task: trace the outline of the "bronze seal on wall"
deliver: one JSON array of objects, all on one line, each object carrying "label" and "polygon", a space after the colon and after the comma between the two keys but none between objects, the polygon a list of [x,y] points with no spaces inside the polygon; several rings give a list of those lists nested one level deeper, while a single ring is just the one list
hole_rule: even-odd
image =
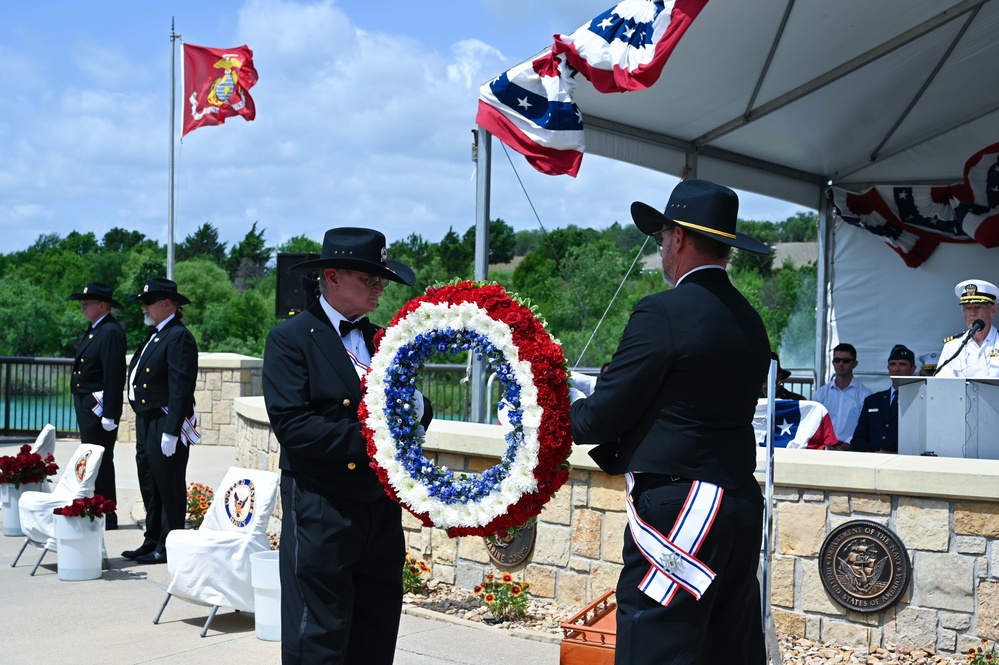
[{"label": "bronze seal on wall", "polygon": [[911,566],[906,549],[896,534],[877,523],[857,520],[845,523],[833,530],[826,538],[820,551],[819,564],[822,582],[826,590],[838,604],[857,612],[868,613],[882,611],[896,604],[910,584],[911,576]]},{"label": "bronze seal on wall", "polygon": [[536,527],[534,523],[523,526],[512,538],[495,538],[493,543],[489,538],[484,538],[485,546],[489,556],[498,566],[507,567],[514,567],[525,561],[531,552],[535,541]]}]

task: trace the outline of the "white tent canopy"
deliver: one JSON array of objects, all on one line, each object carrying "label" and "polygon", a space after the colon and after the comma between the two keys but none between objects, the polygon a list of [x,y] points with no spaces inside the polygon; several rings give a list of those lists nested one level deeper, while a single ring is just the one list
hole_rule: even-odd
[{"label": "white tent canopy", "polygon": [[[912,270],[877,237],[843,224],[832,228],[822,193],[828,184],[858,191],[875,184],[948,185],[963,180],[965,163],[974,153],[999,140],[999,0],[795,0],[777,1],[710,0],[677,45],[657,83],[645,91],[603,95],[579,75],[573,98],[583,115],[587,152],[678,176],[698,177],[820,210],[819,316],[816,367],[820,381],[828,374],[828,350],[840,340],[854,343],[868,370],[884,372],[888,348],[901,342],[918,352],[939,350],[943,336],[955,333],[963,324],[951,291],[956,282],[973,276],[999,283],[999,252],[976,245],[941,245],[929,261]],[[593,17],[582,15],[566,34]],[[488,195],[480,195],[480,208],[488,206]],[[489,171],[480,169],[480,184]]]}]

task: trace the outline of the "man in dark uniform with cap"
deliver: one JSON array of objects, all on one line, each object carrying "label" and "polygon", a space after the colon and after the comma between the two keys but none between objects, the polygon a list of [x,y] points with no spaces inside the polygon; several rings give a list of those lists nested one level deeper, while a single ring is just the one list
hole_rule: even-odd
[{"label": "man in dark uniform with cap", "polygon": [[898,376],[913,376],[916,371],[915,354],[904,345],[898,344],[892,348],[888,360],[888,370],[893,385],[887,390],[874,393],[866,398],[852,439],[845,449],[853,451],[866,452],[898,453]]},{"label": "man in dark uniform with cap", "polygon": [[[123,405],[123,395],[126,372],[125,361],[126,339],[123,328],[110,312],[112,307],[122,309],[121,304],[114,300],[112,288],[99,282],[89,282],[82,292],[71,294],[68,299],[80,301],[81,311],[90,324],[75,352],[71,387],[82,442],[97,444],[105,449],[96,480],[95,492],[117,503],[114,451]],[[118,525],[117,512],[106,513],[105,529],[115,530]]]},{"label": "man in dark uniform with cap", "polygon": [[730,189],[705,180],[686,180],[675,186],[664,214],[641,202],[631,204],[634,223],[659,243],[664,277],[674,288],[644,298],[636,306],[607,369],[588,398],[575,400],[570,411],[573,438],[576,444],[599,444],[590,454],[607,474],[626,474],[628,527],[624,540],[624,565],[616,591],[618,604],[615,664],[704,665],[718,662],[763,665],[766,657],[757,571],[761,546],[764,502],[755,476],[757,446],[752,421],[771,358],[767,334],[761,317],[731,283],[725,270],[731,247],[758,253],[770,252],[766,245],[737,231],[738,196]]},{"label": "man in dark uniform with cap", "polygon": [[[374,351],[373,338],[376,327],[363,315],[375,310],[383,289],[391,282],[413,285],[416,276],[408,266],[388,259],[384,234],[365,228],[334,228],[326,232],[320,258],[293,266],[296,272],[319,272],[320,297],[311,306],[272,329],[266,341],[263,371],[264,396],[270,423],[280,445],[281,497],[283,510],[280,567],[282,598],[282,661],[285,665],[322,663],[381,665],[393,662],[402,604],[402,567],[406,556],[400,505],[388,497],[371,466],[357,413],[363,375]],[[417,392],[415,407],[423,425],[430,424],[430,404]]]},{"label": "man in dark uniform with cap", "polygon": [[151,326],[150,335],[134,354],[128,368],[128,385],[129,401],[136,415],[136,464],[141,494],[146,508],[146,528],[142,545],[137,549],[123,552],[122,556],[144,564],[166,563],[165,541],[170,530],[184,528],[186,513],[186,470],[189,457],[189,446],[197,443],[200,437],[195,428],[196,422],[194,395],[198,371],[198,348],[193,336],[181,320],[182,313],[179,307],[189,303],[189,299],[179,293],[175,281],[153,277],[146,282],[141,293],[129,297],[130,302],[140,301],[146,325]]}]

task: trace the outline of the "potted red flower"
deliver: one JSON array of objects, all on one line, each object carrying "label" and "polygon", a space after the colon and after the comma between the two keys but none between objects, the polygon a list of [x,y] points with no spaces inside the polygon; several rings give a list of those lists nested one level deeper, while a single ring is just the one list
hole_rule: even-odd
[{"label": "potted red flower", "polygon": [[20,496],[24,491],[40,491],[42,487],[41,483],[57,472],[58,468],[51,453],[44,457],[31,451],[31,446],[26,444],[20,448],[18,454],[11,456],[0,456],[0,500],[3,516],[3,532],[5,536],[23,536],[21,529],[18,508]]},{"label": "potted red flower", "polygon": [[102,550],[101,544],[105,514],[116,509],[115,503],[101,495],[75,499],[69,505],[52,509],[56,518],[55,531],[57,540],[58,574],[60,580],[83,580],[96,579],[101,576]]}]

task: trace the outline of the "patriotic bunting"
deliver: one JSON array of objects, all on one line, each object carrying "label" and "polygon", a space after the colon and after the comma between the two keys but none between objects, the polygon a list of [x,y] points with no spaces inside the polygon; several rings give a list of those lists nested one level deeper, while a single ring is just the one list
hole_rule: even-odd
[{"label": "patriotic bunting", "polygon": [[569,35],[556,35],[554,47],[532,62],[522,63],[482,86],[476,122],[499,138],[504,143],[525,156],[534,168],[549,175],[577,175],[584,148],[582,115],[572,99],[575,73],[581,73],[601,92],[621,92],[648,88],[657,81],[668,59],[686,30],[706,4],[707,0],[624,0]]},{"label": "patriotic bunting", "polygon": [[657,81],[668,59],[687,29],[706,4],[708,0],[673,0],[669,2],[646,0],[624,0],[569,35],[555,35],[554,53],[566,53],[569,64],[585,76],[597,90],[604,93],[640,90],[650,87]]},{"label": "patriotic bunting", "polygon": [[[820,449],[837,444],[837,439],[828,410],[819,401],[775,400],[774,426],[775,430],[774,447],[783,448],[799,448]],[[757,443],[760,447],[766,445],[766,432],[767,400],[761,399],[758,403],[753,422]]]},{"label": "patriotic bunting", "polygon": [[967,161],[963,183],[940,187],[918,186],[877,186],[858,194],[838,187],[828,187],[827,197],[833,207],[834,214],[845,222],[884,238],[885,242],[898,253],[909,267],[918,267],[930,256],[940,242],[963,243],[977,242],[988,248],[999,246],[999,142],[978,152]]}]

